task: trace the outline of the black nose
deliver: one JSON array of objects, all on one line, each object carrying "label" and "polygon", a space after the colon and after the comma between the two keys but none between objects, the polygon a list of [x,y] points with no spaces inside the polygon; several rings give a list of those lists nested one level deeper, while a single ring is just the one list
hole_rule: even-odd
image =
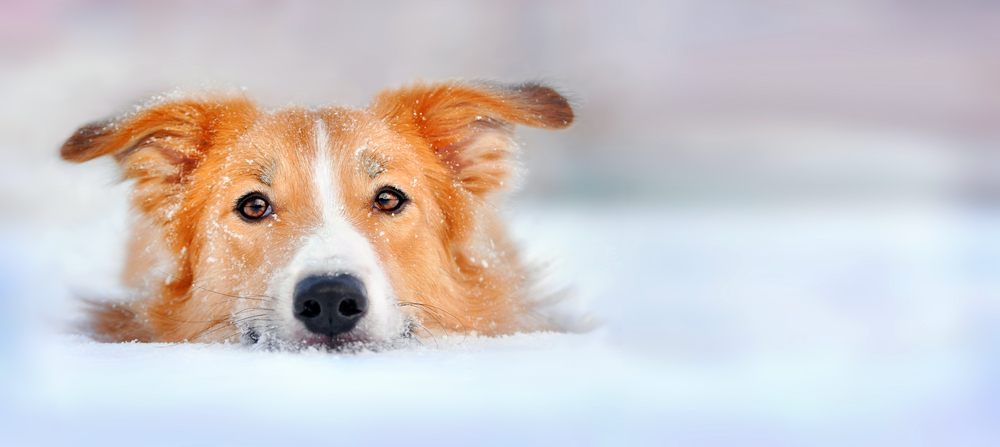
[{"label": "black nose", "polygon": [[332,276],[310,276],[300,281],[295,288],[293,314],[312,332],[330,336],[334,336],[351,330],[367,311],[367,301],[365,288],[362,282],[352,275],[341,274]]}]

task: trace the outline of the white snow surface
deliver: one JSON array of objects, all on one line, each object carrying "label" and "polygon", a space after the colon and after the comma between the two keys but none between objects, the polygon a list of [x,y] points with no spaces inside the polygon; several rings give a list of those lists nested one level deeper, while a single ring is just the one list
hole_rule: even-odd
[{"label": "white snow surface", "polygon": [[[103,198],[65,205],[75,215],[59,220],[8,222],[3,233],[2,275],[0,425],[4,445],[295,445],[319,441],[323,444],[484,445],[989,445],[997,442],[998,387],[998,216],[923,205],[890,210],[859,207],[769,210],[640,208],[632,205],[557,207],[522,202],[509,213],[514,231],[532,259],[547,258],[551,287],[570,286],[573,298],[562,307],[571,314],[584,309],[603,322],[598,329],[582,334],[535,333],[496,338],[448,337],[390,351],[352,353],[259,351],[236,345],[100,344],[74,332],[64,324],[74,314],[75,297],[114,294],[127,222],[123,187],[97,182],[76,192]],[[50,206],[63,199],[37,198]]]}]

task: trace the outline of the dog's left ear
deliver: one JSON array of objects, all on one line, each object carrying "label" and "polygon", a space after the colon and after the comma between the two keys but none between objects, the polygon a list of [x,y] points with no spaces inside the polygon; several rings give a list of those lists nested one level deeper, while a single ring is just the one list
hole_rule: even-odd
[{"label": "dog's left ear", "polygon": [[421,84],[383,92],[377,96],[371,107],[372,111],[400,133],[421,138],[457,176],[458,180],[465,189],[479,196],[501,187],[512,172],[512,154],[516,147],[513,141],[513,126],[517,124],[549,129],[560,129],[570,126],[574,117],[573,111],[566,99],[550,87],[533,83],[514,85],[484,84],[440,83],[431,85]]}]

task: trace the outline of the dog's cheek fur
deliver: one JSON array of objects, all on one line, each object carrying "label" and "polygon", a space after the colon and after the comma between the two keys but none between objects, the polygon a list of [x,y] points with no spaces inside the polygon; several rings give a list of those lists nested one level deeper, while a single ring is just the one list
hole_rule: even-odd
[{"label": "dog's cheek fur", "polygon": [[119,342],[130,341],[147,342],[154,341],[155,337],[148,325],[144,324],[139,316],[142,312],[136,310],[140,303],[116,303],[89,301],[86,304],[87,321],[85,329],[94,334],[97,340],[109,342]]},{"label": "dog's cheek fur", "polygon": [[[196,254],[191,243],[196,230],[195,226],[205,205],[205,196],[192,187],[192,177],[208,153],[230,147],[255,119],[258,112],[252,103],[242,98],[216,98],[206,101],[183,100],[154,105],[130,115],[111,121],[83,127],[64,144],[61,155],[67,160],[80,162],[104,155],[112,155],[121,165],[124,178],[134,181],[130,204],[143,224],[142,234],[133,234],[133,240],[161,240],[168,259],[164,263],[169,269],[162,277],[146,277],[148,271],[126,269],[125,284],[140,284],[144,286],[140,292],[151,297],[130,305],[96,306],[91,312],[91,325],[99,338],[116,341],[144,340],[173,341],[186,339],[192,333],[178,329],[181,321],[198,319],[179,312],[184,301],[188,299],[192,281],[191,261]],[[126,262],[146,265],[141,247],[135,246]]]}]

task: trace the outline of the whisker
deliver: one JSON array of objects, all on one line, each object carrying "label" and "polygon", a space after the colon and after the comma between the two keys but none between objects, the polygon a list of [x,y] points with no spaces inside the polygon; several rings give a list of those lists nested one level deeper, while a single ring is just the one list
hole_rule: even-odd
[{"label": "whisker", "polygon": [[216,323],[228,320],[232,317],[248,311],[259,310],[273,312],[274,308],[262,307],[251,307],[237,311],[227,316],[204,320],[190,320],[173,318],[167,315],[156,315],[159,317],[173,322],[189,324],[204,323]]},{"label": "whisker", "polygon": [[397,303],[401,307],[412,307],[425,313],[429,316],[434,319],[437,324],[443,327],[446,327],[440,316],[433,312],[431,309],[420,306],[416,303]]},{"label": "whisker", "polygon": [[178,319],[172,318],[166,315],[157,315],[157,318],[160,318],[174,322],[181,323],[189,324],[202,323],[217,323],[221,321],[224,321],[228,318],[224,317],[206,320],[190,320]]},{"label": "whisker", "polygon": [[[413,321],[412,324],[414,328],[423,330],[425,332],[429,335],[431,339],[434,343],[436,348],[440,348],[437,338],[435,334],[420,323]],[[419,344],[424,345],[418,338],[414,338]]]},{"label": "whisker", "polygon": [[457,322],[460,327],[464,328],[467,326],[458,317],[451,313],[440,307],[422,303],[416,303],[422,306],[427,307],[434,309],[439,312],[441,312],[450,317]]},{"label": "whisker", "polygon": [[[449,317],[457,323],[453,328],[462,329],[468,329],[467,325],[460,319],[453,314],[439,307],[428,304],[408,301],[404,301],[397,304],[401,306],[411,306],[425,311],[429,315],[437,314],[440,318],[440,312]],[[448,327],[438,318],[434,319],[443,327]]]},{"label": "whisker", "polygon": [[199,285],[193,285],[194,288],[208,292],[228,297],[237,299],[241,299],[261,301],[267,301],[276,300],[276,298],[271,296],[265,295],[244,295],[232,294],[218,291],[206,288]]},{"label": "whisker", "polygon": [[[214,325],[199,333],[195,338],[201,338],[209,335],[224,329],[233,329],[233,334],[230,334],[222,338],[230,338],[236,335],[242,334],[243,330],[240,328],[238,323],[242,323],[247,324],[258,321],[253,318],[256,317],[263,317],[259,315],[224,323],[230,323],[232,324],[220,325]],[[271,320],[261,320],[259,321],[272,322]]]}]

